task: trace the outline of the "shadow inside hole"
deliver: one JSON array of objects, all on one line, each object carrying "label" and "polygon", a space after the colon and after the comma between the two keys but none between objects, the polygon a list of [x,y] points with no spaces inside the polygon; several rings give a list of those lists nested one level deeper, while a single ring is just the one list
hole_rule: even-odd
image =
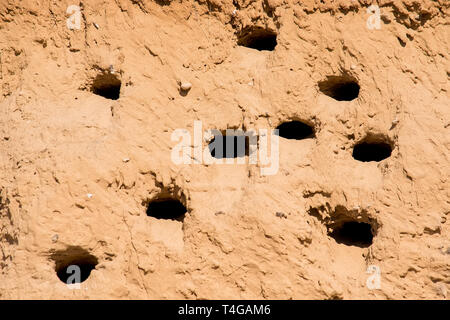
[{"label": "shadow inside hole", "polygon": [[352,155],[354,159],[359,161],[366,162],[376,161],[377,162],[381,161],[391,156],[392,148],[390,144],[381,142],[375,143],[363,142],[354,146],[353,153]]},{"label": "shadow inside hole", "polygon": [[230,158],[235,158],[248,156],[250,148],[249,147],[249,137],[244,135],[216,135],[211,141],[208,146],[211,156],[217,159]]},{"label": "shadow inside hole", "polygon": [[179,200],[171,198],[164,198],[160,199],[157,199],[150,202],[147,208],[146,212],[147,216],[152,217],[159,219],[170,219],[179,221],[183,221],[184,218],[187,211],[186,207]]},{"label": "shadow inside hole", "polygon": [[351,77],[347,76],[329,76],[325,81],[319,82],[319,90],[326,95],[329,96],[338,101],[351,101],[355,99],[359,96],[360,87],[356,80]]},{"label": "shadow inside hole", "polygon": [[276,32],[262,28],[258,27],[251,27],[242,31],[238,36],[238,45],[254,49],[261,51],[265,50],[266,51],[273,51],[277,44],[277,36]]},{"label": "shadow inside hole", "polygon": [[[68,266],[64,267],[57,271],[57,275],[59,279],[63,282],[67,284],[70,284],[81,283],[88,279],[90,275],[92,270],[95,269],[95,264],[83,262],[73,262]],[[73,281],[72,283],[68,283],[69,278],[77,272],[78,272],[77,269],[71,269],[70,266],[76,266],[79,268],[80,274],[79,278],[77,277],[72,277]]]},{"label": "shadow inside hole", "polygon": [[94,94],[99,95],[107,99],[116,100],[120,97],[121,82],[116,75],[109,73],[102,73],[97,76],[94,80],[92,85],[91,90]]},{"label": "shadow inside hole", "polygon": [[350,246],[355,246],[363,248],[369,247],[373,241],[373,233],[371,225],[369,223],[349,221],[333,227],[333,231],[328,234],[338,243],[343,244]]},{"label": "shadow inside hole", "polygon": [[314,131],[312,127],[302,122],[298,121],[292,121],[290,122],[286,122],[280,125],[275,129],[279,129],[278,135],[283,138],[299,140],[303,139],[312,138],[315,136]]},{"label": "shadow inside hole", "polygon": [[58,277],[63,283],[68,284],[72,284],[81,283],[85,281],[89,278],[91,271],[95,268],[98,263],[98,259],[85,250],[79,247],[71,247],[64,251],[60,251],[52,255],[55,262],[55,270]]}]

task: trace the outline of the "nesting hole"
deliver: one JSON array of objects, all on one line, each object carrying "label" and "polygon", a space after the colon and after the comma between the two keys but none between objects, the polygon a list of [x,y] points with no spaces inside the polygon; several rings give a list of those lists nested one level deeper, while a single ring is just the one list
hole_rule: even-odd
[{"label": "nesting hole", "polygon": [[184,204],[178,199],[170,195],[161,195],[149,203],[146,212],[147,216],[156,218],[157,219],[168,219],[172,220],[183,221],[187,210]]},{"label": "nesting hole", "polygon": [[79,247],[70,247],[66,250],[57,252],[52,255],[52,258],[55,262],[55,270],[58,278],[65,284],[75,284],[84,282],[88,279],[92,271],[98,263],[98,259],[87,251]]},{"label": "nesting hole", "polygon": [[347,209],[345,206],[337,205],[332,211],[328,204],[317,207],[310,207],[307,212],[314,217],[320,222],[326,226],[328,236],[334,239],[337,243],[364,248],[371,246],[379,228],[379,223],[368,214],[367,210],[356,207],[351,210]]},{"label": "nesting hole", "polygon": [[105,72],[98,75],[94,80],[92,84],[91,90],[94,94],[99,95],[107,99],[115,100],[119,99],[120,95],[121,81],[116,75],[109,72]]},{"label": "nesting hole", "polygon": [[292,121],[283,123],[276,128],[279,130],[278,135],[283,138],[290,139],[300,140],[309,138],[313,138],[315,135],[313,127],[309,126],[309,125],[299,121]]},{"label": "nesting hole", "polygon": [[228,133],[224,132],[216,134],[210,142],[208,146],[211,156],[217,159],[230,158],[235,158],[248,156],[250,152],[250,137],[241,130],[237,130],[233,133]]},{"label": "nesting hole", "polygon": [[359,96],[360,87],[356,80],[352,77],[348,76],[328,76],[326,80],[319,82],[318,86],[320,91],[326,95],[329,96],[338,101],[351,101],[355,99]]},{"label": "nesting hole", "polygon": [[370,136],[365,139],[359,143],[354,146],[352,155],[354,159],[360,161],[365,162],[369,162],[373,161],[378,162],[383,160],[391,156],[392,152],[392,144],[386,138],[382,137],[372,137]]},{"label": "nesting hole", "polygon": [[259,27],[250,27],[243,30],[238,36],[238,45],[254,49],[261,51],[265,50],[268,51],[273,51],[277,44],[277,33],[273,31]]},{"label": "nesting hole", "polygon": [[364,222],[350,221],[346,221],[334,226],[329,234],[337,243],[344,244],[350,246],[356,246],[364,248],[372,245],[373,239],[373,232],[371,224]]}]

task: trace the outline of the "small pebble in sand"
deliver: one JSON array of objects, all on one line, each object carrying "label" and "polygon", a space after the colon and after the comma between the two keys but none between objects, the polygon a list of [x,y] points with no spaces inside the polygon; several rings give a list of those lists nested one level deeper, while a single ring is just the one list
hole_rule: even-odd
[{"label": "small pebble in sand", "polygon": [[180,86],[180,89],[183,91],[188,91],[192,88],[192,84],[189,82],[182,82]]}]

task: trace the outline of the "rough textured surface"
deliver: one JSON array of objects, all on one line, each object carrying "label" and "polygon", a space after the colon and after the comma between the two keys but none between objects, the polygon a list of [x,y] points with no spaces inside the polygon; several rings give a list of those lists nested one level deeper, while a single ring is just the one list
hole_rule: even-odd
[{"label": "rough textured surface", "polygon": [[[450,3],[446,0],[380,0],[381,29],[368,30],[366,23],[372,1],[210,0],[203,1],[135,0],[96,1],[0,0],[0,298],[172,298],[179,299],[229,298],[398,299],[409,298],[448,299],[450,294],[450,85]],[[175,128],[193,129],[194,120],[202,120],[203,129],[252,128],[272,129],[291,119],[304,121],[315,129],[315,138],[300,140],[280,139],[280,167],[277,175],[261,176],[258,165],[176,165],[171,162],[171,134]],[[79,290],[70,290],[57,277],[55,268],[73,255],[81,256],[86,252],[99,261]],[[375,236],[370,247],[340,244],[330,234],[333,224],[346,220],[370,222]],[[157,219],[146,216],[146,205],[162,192],[180,198],[189,210],[183,221]],[[381,162],[359,162],[352,157],[353,146],[362,140],[383,141],[392,146],[392,155]],[[355,81],[361,86],[357,100],[339,102],[323,93],[319,86],[334,77]],[[260,51],[237,45],[240,37],[256,27],[277,34],[277,45],[274,51]],[[81,29],[68,30],[66,8],[73,4],[82,7]],[[380,266],[381,288],[370,290],[366,285],[368,265]],[[114,101],[95,94],[105,84],[120,83],[120,97]],[[190,90],[180,91],[180,86],[187,83]]]}]

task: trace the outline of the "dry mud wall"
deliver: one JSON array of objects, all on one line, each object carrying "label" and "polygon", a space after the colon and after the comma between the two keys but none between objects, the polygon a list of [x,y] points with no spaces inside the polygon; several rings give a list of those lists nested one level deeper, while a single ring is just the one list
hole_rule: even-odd
[{"label": "dry mud wall", "polygon": [[[197,1],[139,0],[92,1],[0,0],[0,298],[151,298],[200,299],[223,298],[402,299],[407,298],[448,299],[450,272],[449,212],[450,206],[449,2],[445,0],[315,1],[266,0],[262,1],[218,0]],[[238,129],[235,140],[252,129],[257,133],[279,129],[278,166],[273,174],[262,174],[266,163],[251,163],[250,136],[244,136],[246,148],[223,156],[235,164],[209,164],[202,161],[211,139],[193,140],[199,123],[202,134],[211,129],[224,134],[227,129]],[[189,134],[187,163],[174,163],[172,153],[177,142],[172,139],[177,128]],[[72,264],[79,267],[82,282],[78,289],[66,287]]]}]

